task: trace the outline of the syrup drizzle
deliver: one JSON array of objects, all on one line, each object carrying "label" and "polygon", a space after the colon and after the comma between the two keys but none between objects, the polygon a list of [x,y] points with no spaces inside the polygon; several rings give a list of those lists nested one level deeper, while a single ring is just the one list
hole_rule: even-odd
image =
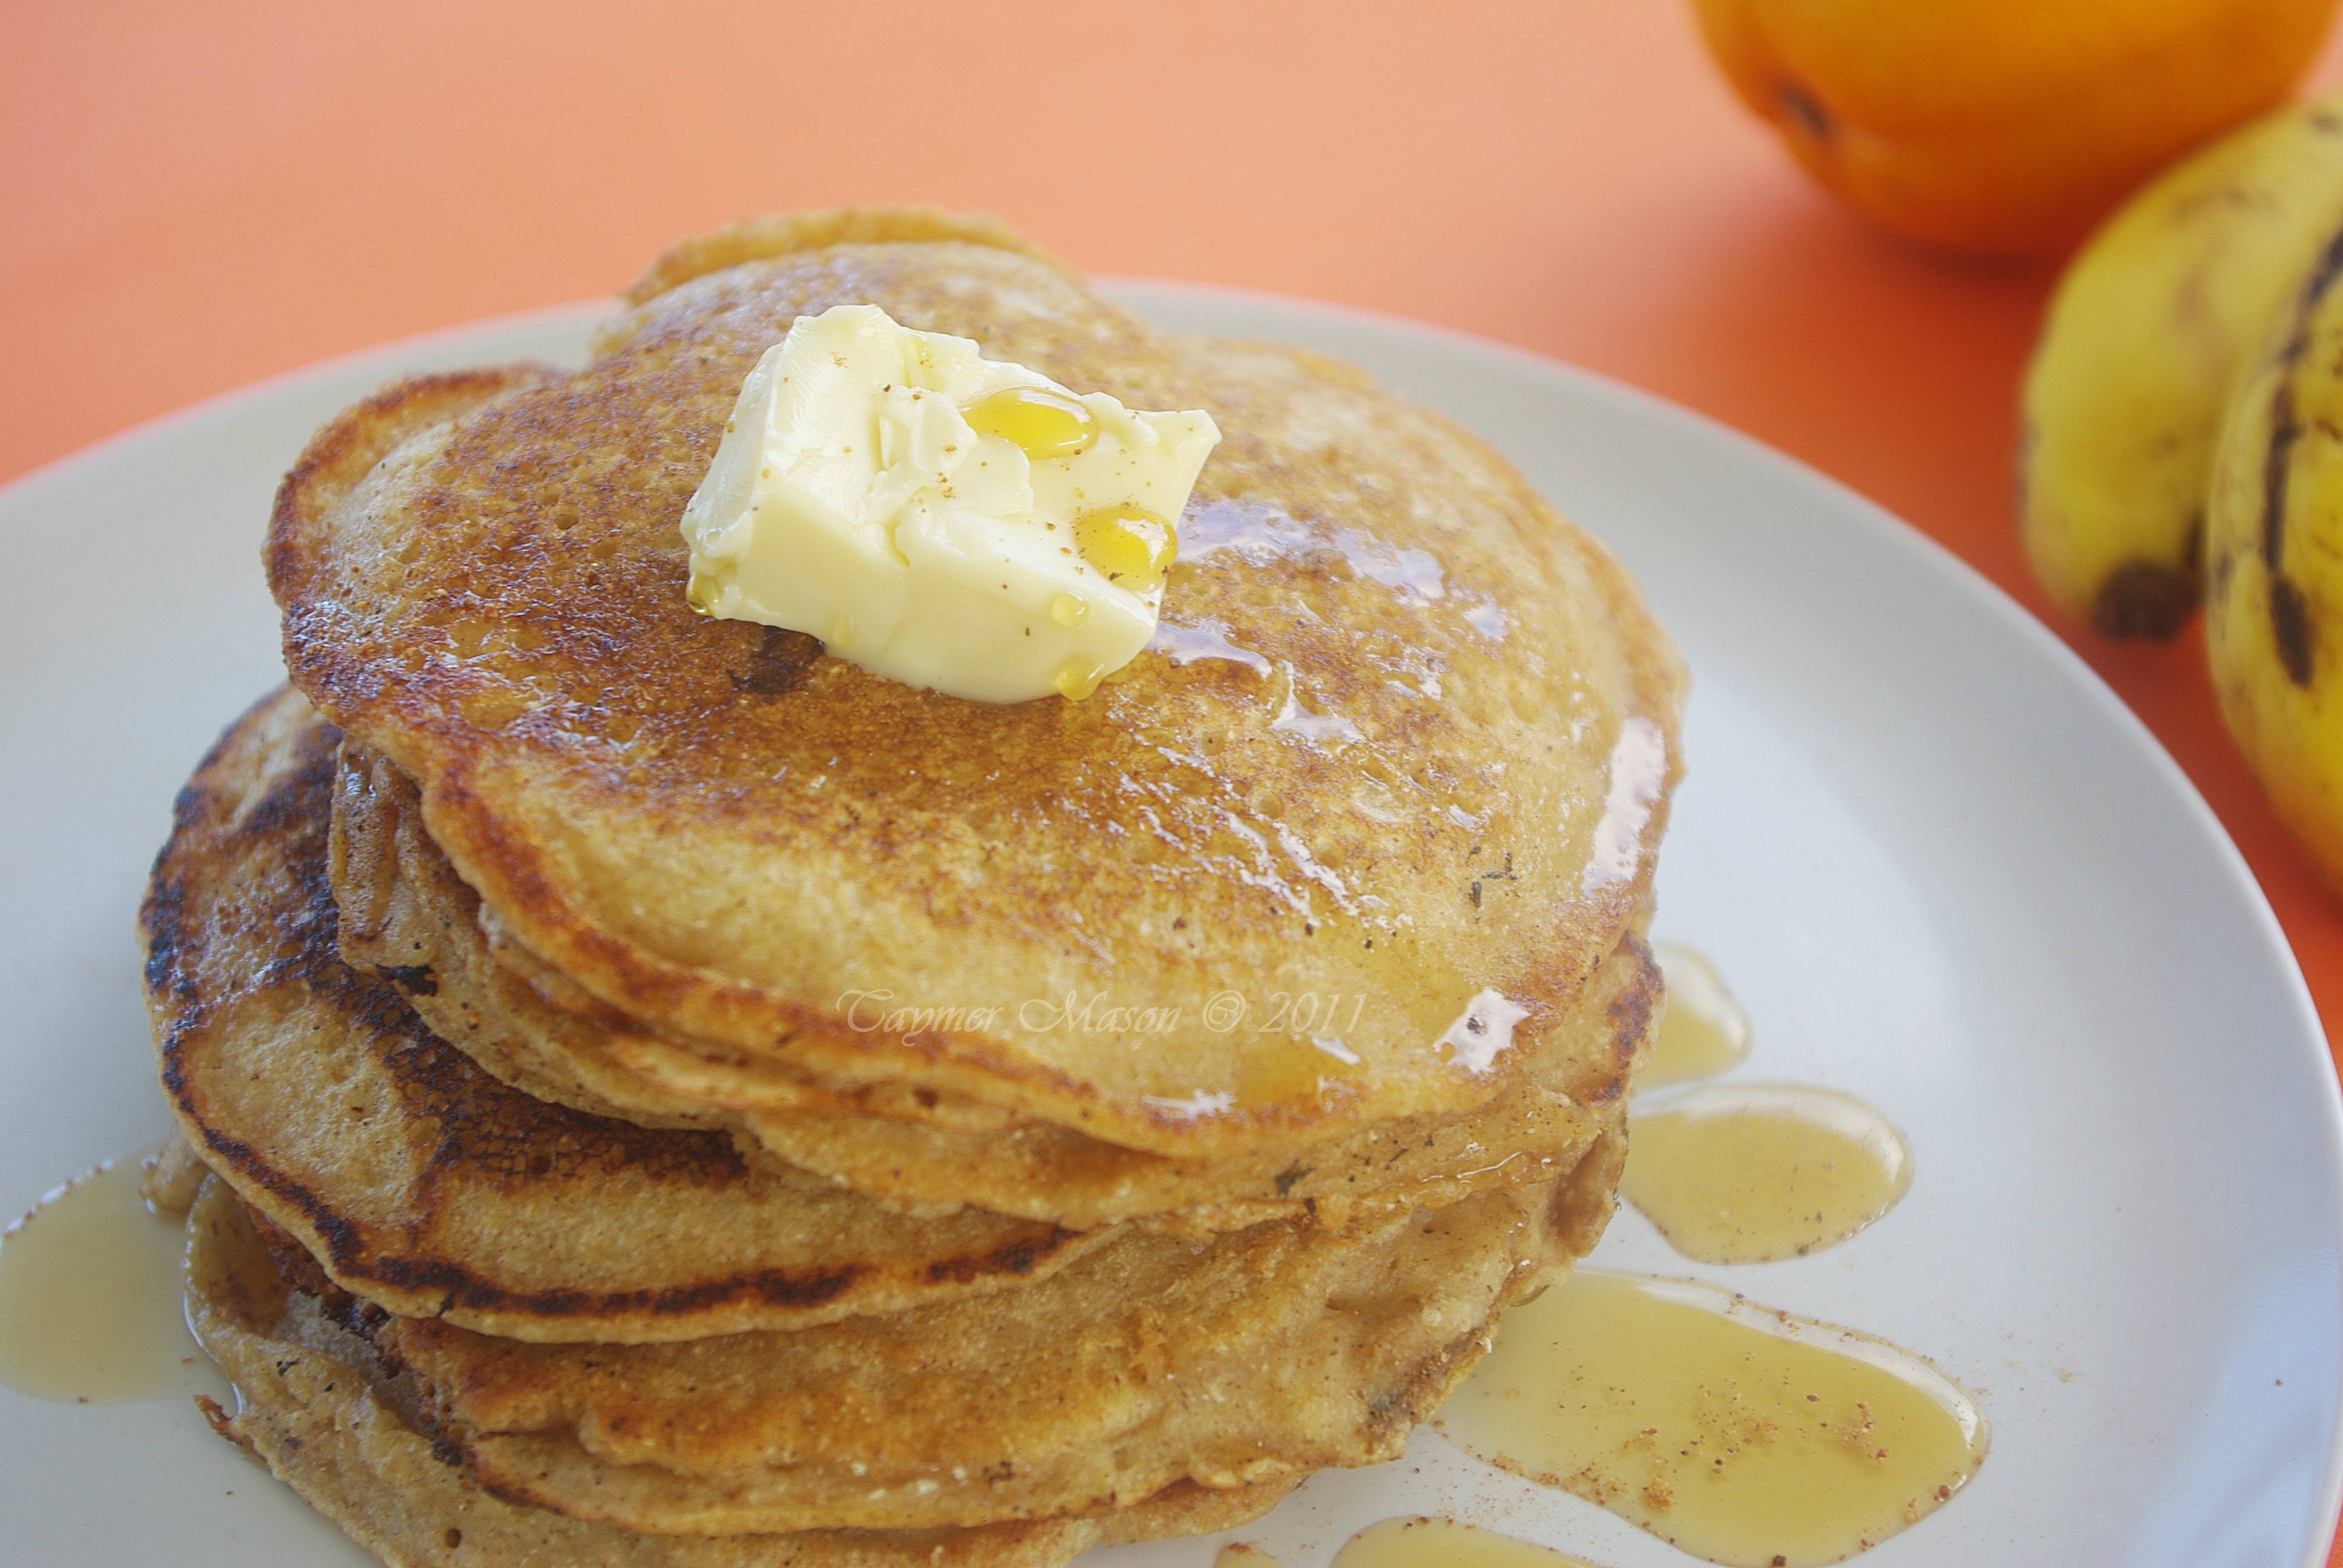
[{"label": "syrup drizzle", "polygon": [[141,1195],[143,1171],[137,1159],[109,1161],[46,1195],[28,1215],[0,1236],[0,1383],[34,1398],[68,1404],[126,1403],[166,1398],[208,1384],[208,1367],[185,1324],[182,1302],[183,1226],[150,1209]]},{"label": "syrup drizzle", "polygon": [[1438,558],[1424,548],[1396,547],[1352,529],[1316,526],[1268,505],[1235,498],[1222,498],[1192,505],[1180,521],[1178,548],[1182,560],[1201,563],[1223,555],[1257,568],[1277,561],[1318,557],[1339,558],[1353,575],[1379,584],[1407,603],[1423,607],[1443,602],[1480,636],[1492,641],[1503,641],[1510,628],[1510,618],[1488,594],[1449,581]]},{"label": "syrup drizzle", "polygon": [[1272,672],[1272,664],[1263,655],[1237,646],[1227,640],[1226,628],[1212,619],[1201,619],[1192,626],[1184,626],[1166,620],[1160,620],[1147,645],[1151,649],[1163,653],[1175,667],[1201,660],[1219,660],[1238,664],[1265,677]]},{"label": "syrup drizzle", "polygon": [[1836,1562],[1903,1531],[1948,1500],[1981,1464],[1987,1445],[1985,1422],[1966,1392],[1920,1358],[1856,1332],[1765,1309],[1711,1285],[1583,1270],[1506,1317],[1493,1351],[1437,1418],[1441,1428],[1473,1455],[1506,1470],[1577,1493],[1696,1556],[1733,1568],[1803,1568]]},{"label": "syrup drizzle", "polygon": [[1650,1220],[1679,1253],[1702,1262],[1735,1264],[1780,1261],[1828,1248],[1855,1235],[1888,1211],[1908,1190],[1913,1164],[1904,1138],[1875,1109],[1851,1096],[1821,1088],[1786,1085],[1714,1085],[1669,1101],[1665,1110],[1634,1115],[1630,1121],[1631,1156],[1621,1183],[1622,1195]]},{"label": "syrup drizzle", "polygon": [[1658,943],[1653,948],[1665,980],[1665,1000],[1654,1042],[1640,1070],[1639,1088],[1647,1089],[1688,1080],[1715,1076],[1738,1065],[1748,1054],[1751,1034],[1748,1017],[1709,960],[1696,950],[1680,944]]},{"label": "syrup drizzle", "polygon": [[1355,1534],[1334,1557],[1332,1568],[1596,1568],[1584,1560],[1493,1531],[1444,1519],[1401,1518],[1382,1521]]}]

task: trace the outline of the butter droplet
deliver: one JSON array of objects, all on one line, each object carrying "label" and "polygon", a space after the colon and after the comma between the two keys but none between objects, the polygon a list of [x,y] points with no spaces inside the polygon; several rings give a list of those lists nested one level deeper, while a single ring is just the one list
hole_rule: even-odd
[{"label": "butter droplet", "polygon": [[1133,593],[1146,593],[1161,586],[1177,553],[1177,536],[1164,518],[1132,505],[1101,508],[1075,518],[1073,526],[1078,551],[1091,568]]},{"label": "butter droplet", "polygon": [[1010,441],[1034,461],[1076,457],[1094,444],[1098,437],[1097,420],[1079,400],[1050,388],[1021,386],[1005,388],[977,400],[960,411],[970,427],[981,435],[992,435]]},{"label": "butter droplet", "polygon": [[1081,627],[1089,618],[1090,607],[1086,601],[1074,595],[1061,592],[1053,596],[1050,602],[1050,613],[1058,625],[1071,629]]},{"label": "butter droplet", "polygon": [[1103,667],[1095,661],[1077,658],[1069,660],[1059,668],[1053,678],[1053,684],[1061,696],[1069,700],[1081,700],[1093,693],[1106,674]]}]

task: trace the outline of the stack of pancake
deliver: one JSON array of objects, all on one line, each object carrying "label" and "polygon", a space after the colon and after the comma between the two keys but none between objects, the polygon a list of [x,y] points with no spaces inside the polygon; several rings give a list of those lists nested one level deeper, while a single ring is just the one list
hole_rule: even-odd
[{"label": "stack of pancake", "polygon": [[[1613,1207],[1625,1087],[1659,995],[1642,931],[1675,759],[1681,670],[1620,569],[1475,439],[1312,353],[1155,332],[997,225],[894,209],[768,219],[680,246],[655,265],[577,373],[525,366],[406,381],[318,433],[280,491],[266,554],[292,683],[236,722],[187,786],[142,915],[163,1083],[208,1180],[192,1220],[190,1313],[241,1396],[216,1422],[387,1563],[1058,1564],[1091,1545],[1219,1530],[1258,1515],[1312,1469],[1384,1461],[1482,1353],[1496,1318],[1591,1247]],[[678,525],[748,370],[798,315],[861,302],[1137,407],[1208,409],[1224,434],[1184,518],[1157,643],[1085,700],[980,705],[887,682],[795,633],[693,614]]]}]

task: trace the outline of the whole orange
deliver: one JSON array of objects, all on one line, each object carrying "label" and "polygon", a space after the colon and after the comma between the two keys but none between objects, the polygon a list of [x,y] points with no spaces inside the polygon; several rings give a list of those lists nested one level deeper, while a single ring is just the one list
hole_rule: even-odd
[{"label": "whole orange", "polygon": [[1779,131],[1798,160],[1822,181],[1892,229],[1932,246],[1977,255],[2056,254],[2076,242],[2144,177],[2198,143],[2276,103],[2302,72],[2326,33],[2338,0],[1694,0],[1705,37],[1740,96]]}]

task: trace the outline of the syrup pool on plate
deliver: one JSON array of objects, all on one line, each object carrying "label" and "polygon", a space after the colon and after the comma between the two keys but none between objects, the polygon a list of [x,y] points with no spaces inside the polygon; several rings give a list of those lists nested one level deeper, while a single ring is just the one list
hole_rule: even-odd
[{"label": "syrup pool on plate", "polygon": [[1639,1075],[1639,1087],[1648,1089],[1687,1080],[1716,1076],[1737,1065],[1749,1053],[1750,1020],[1711,962],[1695,950],[1679,944],[1659,943],[1653,950],[1665,980],[1665,1000],[1654,1040]]},{"label": "syrup pool on plate", "polygon": [[1332,1568],[1596,1568],[1582,1559],[1490,1530],[1442,1519],[1400,1518],[1380,1522],[1355,1534],[1334,1557]]},{"label": "syrup pool on plate", "polygon": [[1817,1251],[1848,1239],[1887,1212],[1908,1190],[1913,1161],[1904,1139],[1884,1116],[1861,1100],[1834,1091],[1800,1085],[1715,1085],[1703,1087],[1629,1121],[1630,1152],[1620,1191],[1683,1255],[1703,1262],[1735,1264],[1777,1261]]},{"label": "syrup pool on plate", "polygon": [[107,1163],[52,1193],[0,1239],[0,1383],[32,1397],[66,1403],[124,1403],[167,1397],[201,1385],[205,1362],[184,1322],[181,1272],[186,1231],[179,1222],[150,1210],[142,1193],[143,1168],[133,1157]]},{"label": "syrup pool on plate", "polygon": [[1493,1351],[1441,1412],[1439,1426],[1472,1454],[1501,1468],[1577,1493],[1698,1557],[1733,1568],[1800,1568],[1837,1562],[1910,1526],[1952,1497],[1982,1462],[1987,1440],[1984,1420],[1968,1394],[1922,1359],[1859,1332],[1765,1309],[1713,1285],[1583,1270],[1506,1315]]}]

